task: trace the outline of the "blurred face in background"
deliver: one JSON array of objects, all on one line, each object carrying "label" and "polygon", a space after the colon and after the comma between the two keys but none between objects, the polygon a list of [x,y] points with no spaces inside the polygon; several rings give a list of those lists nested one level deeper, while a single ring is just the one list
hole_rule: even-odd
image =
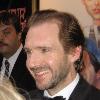
[{"label": "blurred face in background", "polygon": [[14,54],[17,50],[20,44],[20,37],[21,39],[20,34],[17,33],[15,29],[12,25],[5,25],[1,24],[0,27],[0,52],[4,57],[8,58]]},{"label": "blurred face in background", "polygon": [[100,0],[83,0],[83,2],[85,6],[87,11],[91,16],[94,20],[100,20]]}]

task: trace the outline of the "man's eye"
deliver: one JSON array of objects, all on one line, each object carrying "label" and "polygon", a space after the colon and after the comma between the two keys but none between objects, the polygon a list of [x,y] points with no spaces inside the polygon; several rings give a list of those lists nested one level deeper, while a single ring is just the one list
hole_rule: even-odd
[{"label": "man's eye", "polygon": [[28,54],[32,53],[31,52],[30,50],[26,49],[25,48],[25,52]]},{"label": "man's eye", "polygon": [[6,35],[10,34],[10,32],[6,31],[2,32]]},{"label": "man's eye", "polygon": [[41,49],[42,53],[45,53],[49,51],[49,48],[43,48]]}]

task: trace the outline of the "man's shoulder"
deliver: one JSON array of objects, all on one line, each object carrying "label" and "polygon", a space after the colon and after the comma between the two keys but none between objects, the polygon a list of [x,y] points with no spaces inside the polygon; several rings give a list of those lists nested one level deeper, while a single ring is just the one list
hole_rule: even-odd
[{"label": "man's shoulder", "polygon": [[71,99],[72,100],[100,100],[100,91],[94,87],[92,86],[87,82],[86,81],[82,76],[81,76],[79,81],[77,85],[71,95],[69,100]]},{"label": "man's shoulder", "polygon": [[[91,86],[92,87],[90,93],[90,94],[93,98],[95,97],[99,100],[100,100],[100,90],[96,89],[95,87]],[[94,99],[94,100],[95,100],[96,99]]]}]

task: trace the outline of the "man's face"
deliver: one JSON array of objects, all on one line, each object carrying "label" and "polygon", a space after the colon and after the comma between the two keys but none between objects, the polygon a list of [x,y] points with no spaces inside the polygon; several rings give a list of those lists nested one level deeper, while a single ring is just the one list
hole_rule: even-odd
[{"label": "man's face", "polygon": [[27,53],[27,65],[28,69],[36,81],[36,84],[38,88],[42,90],[47,89],[53,88],[59,84],[66,82],[65,79],[67,78],[69,71],[71,67],[70,66],[71,61],[69,60],[71,59],[69,55],[67,54],[65,54],[64,50],[59,40],[58,36],[59,30],[57,24],[52,23],[48,22],[50,23],[44,23],[30,28],[27,35],[25,43],[25,49]]},{"label": "man's face", "polygon": [[100,0],[83,0],[85,6],[88,12],[92,17],[92,18],[96,20],[100,20]]},{"label": "man's face", "polygon": [[11,25],[6,25],[8,26],[4,25],[1,24],[0,27],[0,53],[3,54],[4,57],[8,58],[14,54],[17,50],[20,43],[20,34],[17,34],[15,28]]}]

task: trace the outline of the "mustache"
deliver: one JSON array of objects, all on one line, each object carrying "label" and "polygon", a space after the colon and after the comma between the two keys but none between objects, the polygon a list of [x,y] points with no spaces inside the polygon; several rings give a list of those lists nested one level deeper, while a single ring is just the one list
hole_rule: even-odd
[{"label": "mustache", "polygon": [[48,66],[32,66],[34,67],[30,68],[31,71],[35,73],[37,73],[43,71],[49,70],[51,68]]},{"label": "mustache", "polygon": [[8,46],[8,44],[1,41],[0,40],[0,45],[3,45]]}]

